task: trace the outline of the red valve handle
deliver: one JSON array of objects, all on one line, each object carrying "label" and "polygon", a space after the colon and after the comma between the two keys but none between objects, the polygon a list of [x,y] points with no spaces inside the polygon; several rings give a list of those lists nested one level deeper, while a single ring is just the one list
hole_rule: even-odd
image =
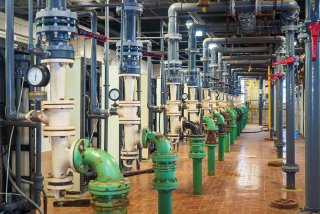
[{"label": "red valve handle", "polygon": [[277,65],[282,65],[286,64],[284,65],[293,64],[295,63],[295,58],[291,56],[291,57],[286,58],[288,59],[281,60],[277,62],[273,62],[272,65],[273,67]]},{"label": "red valve handle", "polygon": [[92,39],[94,39],[101,42],[107,42],[109,38],[103,35],[89,31],[85,30],[86,29],[80,28],[78,26],[78,35],[81,36]]},{"label": "red valve handle", "polygon": [[281,73],[277,73],[275,74],[270,74],[267,76],[271,77],[274,77],[274,79],[277,78],[279,79],[283,77],[283,74]]},{"label": "red valve handle", "polygon": [[318,22],[312,22],[308,27],[308,29],[311,35],[312,54],[312,61],[316,61],[317,59],[318,45],[319,37],[320,27],[320,23]]}]

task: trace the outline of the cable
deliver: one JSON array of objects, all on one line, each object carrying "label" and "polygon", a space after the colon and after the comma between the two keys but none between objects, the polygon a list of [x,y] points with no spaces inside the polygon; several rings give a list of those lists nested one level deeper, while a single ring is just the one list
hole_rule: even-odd
[{"label": "cable", "polygon": [[[38,210],[40,214],[43,214],[42,209],[32,200],[26,196],[23,192],[16,184],[11,176],[12,175],[7,175],[7,176],[9,180],[12,185],[21,196],[22,196]],[[5,168],[9,168],[10,167],[6,165],[5,159],[5,155],[3,155],[2,160],[3,158],[3,163]],[[11,193],[6,192],[6,196]],[[12,193],[15,194],[17,193]]]},{"label": "cable", "polygon": [[[5,190],[7,194],[8,192],[8,187],[9,171],[10,161],[11,149],[13,133],[15,128],[15,126],[13,126],[11,131],[10,136],[8,148],[7,162],[6,175],[6,188]],[[19,99],[18,108],[17,106],[17,111],[19,112],[21,104],[23,90],[24,78],[25,77],[22,77],[21,86],[20,94]],[[5,199],[6,203],[8,200],[8,196],[6,195]]]}]

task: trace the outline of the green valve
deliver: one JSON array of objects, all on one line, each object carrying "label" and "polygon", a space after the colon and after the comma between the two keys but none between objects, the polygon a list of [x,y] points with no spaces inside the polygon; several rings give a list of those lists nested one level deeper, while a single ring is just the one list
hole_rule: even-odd
[{"label": "green valve", "polygon": [[80,173],[85,174],[91,171],[95,171],[97,175],[96,179],[90,181],[88,186],[90,194],[94,197],[91,200],[91,204],[95,210],[95,214],[105,213],[110,214],[123,214],[127,213],[128,199],[128,194],[130,187],[130,183],[128,179],[124,178],[120,172],[118,165],[111,155],[103,150],[98,149],[94,147],[89,147],[89,140],[85,139],[80,139],[73,147],[73,166],[76,171]]},{"label": "green valve", "polygon": [[169,141],[162,135],[156,132],[149,132],[148,128],[144,128],[142,132],[142,142],[144,147],[148,147],[149,144],[155,144],[157,149],[151,156],[153,164],[154,173],[155,177],[152,182],[152,188],[158,190],[158,214],[172,214],[172,190],[175,190],[178,186],[178,182],[175,176],[176,166],[176,162],[178,158],[171,145]]}]

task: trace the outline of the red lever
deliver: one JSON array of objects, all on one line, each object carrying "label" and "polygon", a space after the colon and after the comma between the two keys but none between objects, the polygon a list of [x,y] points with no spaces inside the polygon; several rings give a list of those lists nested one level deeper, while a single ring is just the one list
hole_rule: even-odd
[{"label": "red lever", "polygon": [[316,61],[317,57],[318,45],[319,37],[320,27],[320,23],[318,22],[312,22],[308,27],[308,29],[311,35],[312,54],[312,61]]},{"label": "red lever", "polygon": [[101,42],[107,42],[109,38],[103,35],[89,31],[86,30],[78,27],[78,35],[81,36],[92,39],[94,39]]},{"label": "red lever", "polygon": [[277,78],[280,79],[284,76],[283,75],[282,73],[277,73],[275,74],[270,74],[267,76],[271,77],[275,77],[273,79]]},{"label": "red lever", "polygon": [[290,64],[294,64],[295,60],[295,58],[291,56],[291,57],[286,58],[288,59],[281,60],[277,62],[273,62],[272,65],[273,67],[277,65],[282,65],[287,64],[285,65]]}]

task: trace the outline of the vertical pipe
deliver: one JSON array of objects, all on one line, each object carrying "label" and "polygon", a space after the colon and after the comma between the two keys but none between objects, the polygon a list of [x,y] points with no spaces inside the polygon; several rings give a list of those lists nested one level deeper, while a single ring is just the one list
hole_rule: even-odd
[{"label": "vertical pipe", "polygon": [[[275,116],[274,109],[274,105],[275,107],[274,100],[275,102],[274,95],[274,83],[273,85],[270,81],[271,88],[270,89],[270,139],[273,139],[275,127],[274,114]],[[274,74],[274,69],[271,69],[271,74]]]},{"label": "vertical pipe", "polygon": [[[90,96],[91,100],[91,104],[90,105],[91,111],[95,112],[98,108],[97,97],[97,74],[96,70],[97,66],[97,61],[96,59],[97,55],[96,48],[97,44],[97,40],[93,39],[91,41],[91,85],[91,92]],[[95,33],[97,33],[97,13],[94,11],[91,12],[91,31]]]},{"label": "vertical pipe", "polygon": [[[151,108],[153,104],[152,101],[152,74],[153,76],[152,67],[152,61],[151,57],[147,57],[147,62],[148,80],[148,102],[147,104],[149,109],[148,114],[148,125],[152,132],[157,130],[154,130],[153,121],[153,117],[154,113]],[[151,42],[147,44],[147,51],[150,52],[152,51],[152,47]]]},{"label": "vertical pipe", "polygon": [[5,28],[6,32],[5,49],[5,57],[6,63],[5,61],[6,73],[6,117],[10,116],[11,113],[16,112],[15,102],[14,85],[14,69],[15,65],[14,58],[14,8],[14,1],[10,0],[6,0],[5,3],[5,17],[6,23]]},{"label": "vertical pipe", "polygon": [[269,138],[273,137],[272,136],[271,131],[271,83],[270,79],[271,69],[269,64],[268,67],[268,124],[269,134]]},{"label": "vertical pipe", "polygon": [[[16,137],[15,144],[15,155],[16,161],[15,159],[16,173],[16,183],[19,188],[21,188],[21,149],[21,139],[20,139]],[[22,81],[23,80],[19,77],[16,77],[16,106],[19,106],[20,100],[20,93],[22,89],[21,85]],[[17,127],[15,128],[16,134],[16,136],[18,136],[22,134],[21,132],[21,128]]]},{"label": "vertical pipe", "polygon": [[172,191],[159,190],[158,193],[158,214],[172,214]]},{"label": "vertical pipe", "polygon": [[28,46],[29,51],[32,51],[34,49],[33,42],[33,16],[34,12],[33,7],[33,0],[29,0],[28,3],[28,15],[29,27],[28,31],[29,29],[29,48]]},{"label": "vertical pipe", "polygon": [[198,158],[193,158],[193,194],[196,195],[202,195],[202,159]]},{"label": "vertical pipe", "polygon": [[[287,174],[286,179],[286,189],[295,189],[295,175],[296,171],[295,167],[297,166],[295,163],[295,144],[294,133],[295,125],[294,127],[295,119],[295,101],[294,103],[295,95],[295,82],[294,65],[292,64],[287,65],[286,80],[286,152],[286,163],[283,169]],[[295,52],[294,45],[294,31],[288,30],[286,33],[287,42],[286,47],[286,52],[287,56],[295,56],[294,50]]]},{"label": "vertical pipe", "polygon": [[259,123],[260,127],[262,125],[263,111],[263,96],[262,98],[263,94],[263,79],[264,78],[260,77],[259,84]]},{"label": "vertical pipe", "polygon": [[224,161],[224,138],[226,134],[219,134],[217,135],[218,137],[218,160],[220,161]]},{"label": "vertical pipe", "polygon": [[[312,49],[310,37],[308,37],[305,46],[305,100],[306,98],[305,107],[306,116],[305,133],[305,202],[305,211],[315,213],[320,212],[320,155],[319,157],[320,149],[320,135],[319,131],[320,125],[319,115],[320,109],[320,102],[319,98],[320,90],[319,83],[320,85],[320,77],[319,73],[320,69],[320,52],[319,43],[314,45],[318,45],[317,59],[314,63],[311,59]],[[315,17],[315,14],[317,14],[317,19],[319,19],[319,13],[312,12],[311,5],[311,1],[306,1],[306,20],[310,20],[312,16]],[[319,6],[319,0],[315,4]]]},{"label": "vertical pipe", "polygon": [[[107,42],[103,45],[105,45],[105,51],[104,49],[105,56],[104,54],[105,68],[105,92],[105,108],[108,112],[109,106],[109,96],[108,98],[109,90],[109,86],[110,88],[109,81],[109,42]],[[108,151],[108,130],[109,122],[107,117],[104,121],[104,149],[107,153]],[[109,37],[110,32],[109,27],[109,7],[105,7],[105,36]],[[109,0],[106,0],[105,3],[108,4],[109,4]]]},{"label": "vertical pipe", "polygon": [[[161,59],[161,103],[162,105],[166,105],[166,100],[168,96],[167,94],[166,81],[166,73],[164,67],[164,54]],[[160,30],[161,44],[160,49],[163,54],[164,51],[164,38],[163,40],[164,34],[164,21],[162,20],[160,24]],[[163,115],[163,133],[166,134],[167,134],[167,129],[168,119],[166,114],[166,110],[164,110]]]},{"label": "vertical pipe", "polygon": [[209,145],[207,146],[208,154],[208,176],[214,176],[215,174],[215,149],[216,145]]}]

